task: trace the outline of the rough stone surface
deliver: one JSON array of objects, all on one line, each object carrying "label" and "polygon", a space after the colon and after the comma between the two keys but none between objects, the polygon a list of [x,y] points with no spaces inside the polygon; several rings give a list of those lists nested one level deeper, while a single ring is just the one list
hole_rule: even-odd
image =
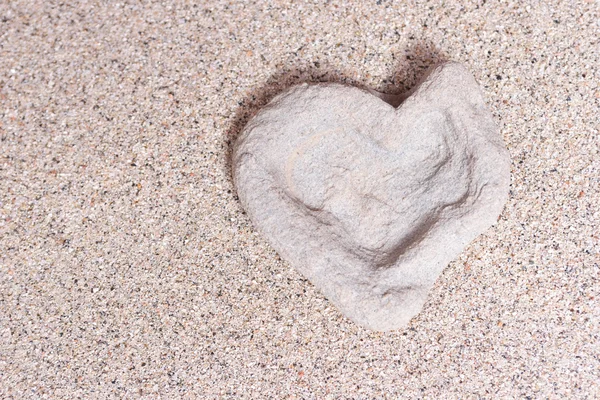
[{"label": "rough stone surface", "polygon": [[510,161],[491,115],[471,74],[459,63],[446,63],[436,66],[398,108],[362,89],[335,84],[298,85],[279,95],[250,121],[238,140],[233,157],[235,183],[241,200],[251,219],[280,255],[309,279],[348,317],[357,323],[373,330],[388,330],[401,327],[421,310],[429,290],[444,267],[458,255],[469,242],[495,222],[508,195]]}]

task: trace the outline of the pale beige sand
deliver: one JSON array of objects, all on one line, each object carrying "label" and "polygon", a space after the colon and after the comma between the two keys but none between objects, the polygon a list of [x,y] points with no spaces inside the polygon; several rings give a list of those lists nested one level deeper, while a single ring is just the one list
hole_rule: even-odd
[{"label": "pale beige sand", "polygon": [[[600,5],[597,1],[511,2],[478,1],[459,6],[448,0],[400,4],[383,0],[357,3],[278,1],[253,5],[240,2],[206,1],[206,5],[169,1],[152,3],[1,1],[0,10],[0,398],[365,398],[600,398]],[[497,226],[482,235],[442,274],[423,311],[406,329],[384,334],[369,333],[350,322],[269,247],[243,214],[231,183],[228,159],[231,144],[248,117],[272,96],[295,82],[342,81],[392,93],[408,89],[428,66],[444,58],[465,63],[480,82],[513,159],[511,195]]]}]

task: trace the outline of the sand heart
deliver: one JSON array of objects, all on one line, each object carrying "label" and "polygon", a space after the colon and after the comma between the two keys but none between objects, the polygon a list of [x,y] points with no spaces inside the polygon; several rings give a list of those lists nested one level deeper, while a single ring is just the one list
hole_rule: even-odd
[{"label": "sand heart", "polygon": [[250,218],[280,255],[318,287],[345,315],[357,323],[373,330],[388,330],[401,327],[421,310],[429,290],[444,267],[458,255],[469,242],[495,222],[508,195],[510,159],[475,81],[461,64],[445,63],[435,67],[398,108],[361,89],[335,84],[298,85],[277,96],[249,122],[236,143],[233,158],[234,177],[239,197]]}]

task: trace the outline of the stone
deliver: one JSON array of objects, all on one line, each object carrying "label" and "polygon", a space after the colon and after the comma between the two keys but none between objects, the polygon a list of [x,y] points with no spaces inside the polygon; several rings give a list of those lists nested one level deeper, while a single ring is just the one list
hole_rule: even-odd
[{"label": "stone", "polygon": [[422,309],[430,289],[443,269],[462,252],[466,245],[496,222],[507,198],[510,178],[510,158],[474,78],[461,64],[448,62],[434,67],[416,88],[405,96],[397,108],[391,105],[398,98],[382,95],[380,99],[364,89],[332,83],[298,85],[277,96],[251,119],[236,141],[232,159],[234,181],[241,202],[251,220],[280,256],[307,278],[348,318],[371,330],[384,331],[403,327]]}]

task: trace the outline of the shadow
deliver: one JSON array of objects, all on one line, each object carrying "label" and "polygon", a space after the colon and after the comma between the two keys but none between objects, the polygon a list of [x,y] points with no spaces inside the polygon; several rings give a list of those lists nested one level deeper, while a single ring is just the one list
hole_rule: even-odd
[{"label": "shadow", "polygon": [[352,78],[350,73],[338,70],[320,62],[301,61],[298,65],[280,72],[271,76],[263,86],[249,93],[243,100],[239,101],[239,107],[234,116],[232,123],[225,133],[226,149],[226,173],[233,181],[232,166],[232,155],[236,140],[250,119],[276,96],[292,86],[304,83],[338,83],[358,87],[369,91],[395,107],[399,106],[411,93],[426,76],[428,70],[433,66],[449,59],[446,55],[429,42],[417,42],[401,53],[395,55],[397,66],[394,73],[391,77],[383,79],[381,84],[374,88],[366,86],[365,82]]},{"label": "shadow", "polygon": [[425,77],[430,68],[442,62],[450,60],[448,56],[430,42],[418,42],[406,49],[403,54],[397,56],[397,66],[393,75],[388,79],[383,79],[381,87],[377,90],[384,93],[395,94],[399,94],[408,92],[415,88]]}]

